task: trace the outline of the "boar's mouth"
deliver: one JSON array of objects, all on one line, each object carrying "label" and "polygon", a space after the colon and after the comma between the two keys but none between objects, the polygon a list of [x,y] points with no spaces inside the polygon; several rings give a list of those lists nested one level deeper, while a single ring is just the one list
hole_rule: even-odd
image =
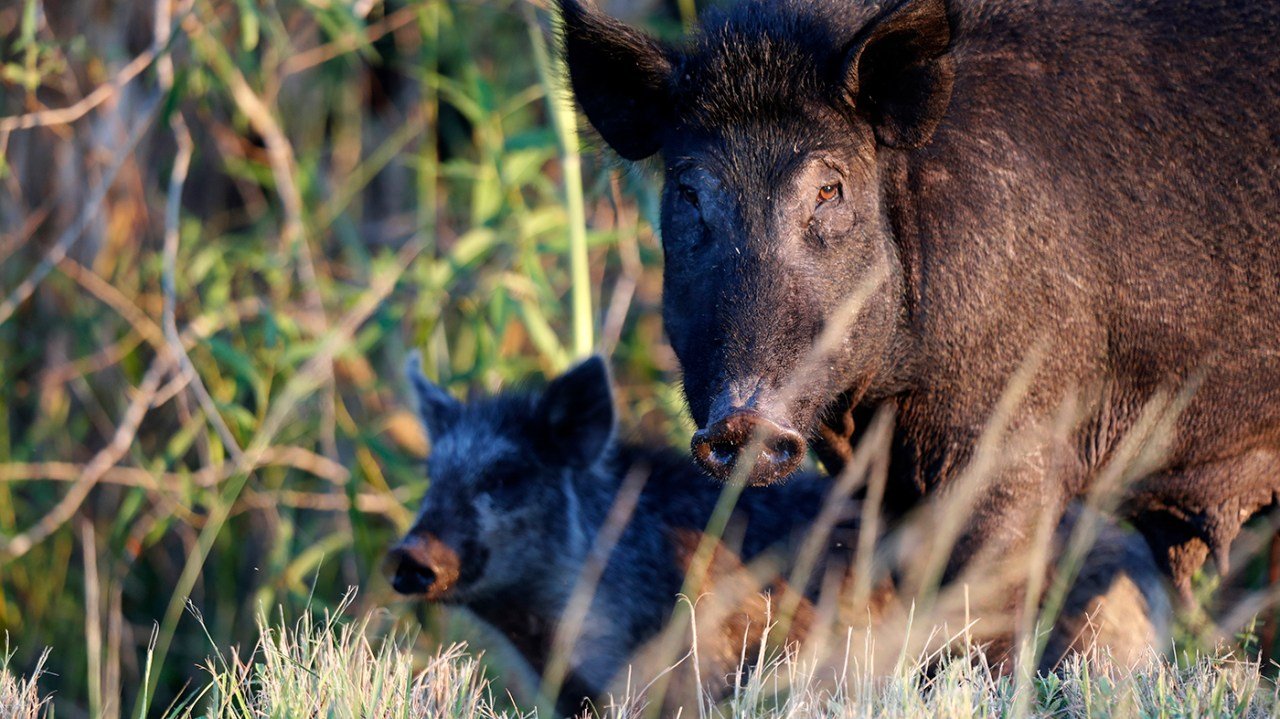
[{"label": "boar's mouth", "polygon": [[857,417],[856,397],[859,393],[844,392],[826,406],[815,421],[816,426],[812,435],[811,446],[816,456],[830,476],[838,476],[852,460],[860,421],[866,421],[867,416]]}]

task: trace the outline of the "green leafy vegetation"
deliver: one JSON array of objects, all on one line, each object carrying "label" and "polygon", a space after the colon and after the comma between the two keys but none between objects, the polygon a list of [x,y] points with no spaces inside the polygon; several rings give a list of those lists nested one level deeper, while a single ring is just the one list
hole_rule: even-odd
[{"label": "green leafy vegetation", "polygon": [[[143,705],[166,706],[194,680],[210,646],[253,645],[260,608],[281,606],[286,615],[337,602],[349,586],[363,588],[352,613],[388,605],[424,627],[423,646],[440,639],[435,616],[396,600],[381,574],[381,557],[426,487],[419,460],[427,449],[407,398],[401,365],[410,347],[422,350],[426,371],[454,388],[493,387],[557,370],[593,348],[611,353],[637,423],[661,437],[683,422],[656,311],[660,255],[651,228],[653,184],[581,153],[545,10],[517,2],[332,3],[191,1],[129,4],[25,0],[0,8],[0,152],[9,175],[0,195],[0,626],[14,638],[14,665],[30,669],[49,646],[57,677],[53,706],[70,715],[136,716]],[[59,21],[69,13],[101,20],[95,28]]]}]

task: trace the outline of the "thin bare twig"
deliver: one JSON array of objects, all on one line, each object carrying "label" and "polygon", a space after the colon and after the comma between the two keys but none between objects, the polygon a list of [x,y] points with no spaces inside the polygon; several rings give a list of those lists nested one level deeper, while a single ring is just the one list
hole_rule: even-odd
[{"label": "thin bare twig", "polygon": [[[303,220],[303,198],[295,180],[297,172],[292,145],[268,105],[252,88],[243,74],[226,54],[225,49],[209,34],[197,12],[185,16],[183,27],[208,60],[212,69],[228,87],[234,102],[263,140],[272,174],[284,211],[284,219],[281,231],[281,249],[296,256],[296,266],[307,311],[301,323],[316,335],[320,335],[327,323],[323,302],[320,295],[316,269]],[[334,376],[333,366],[323,368],[323,382],[330,385],[330,390],[321,399],[320,441],[325,453],[333,459],[337,458],[335,419],[336,411],[332,388]]]},{"label": "thin bare twig", "polygon": [[[211,36],[198,14],[193,12],[186,16],[182,22],[185,31],[208,61],[220,80],[226,83],[236,105],[263,140],[272,174],[284,211],[284,218],[281,234],[281,245],[284,249],[297,252],[299,276],[304,283],[311,312],[323,309],[317,291],[315,268],[306,239],[303,221],[303,199],[295,180],[295,161],[292,146],[270,109],[252,88],[246,78],[230,60],[217,40]],[[313,328],[323,321],[323,314],[308,318]]]},{"label": "thin bare twig", "polygon": [[356,50],[363,46],[369,45],[386,35],[392,33],[413,22],[420,10],[416,5],[410,5],[399,10],[368,26],[362,35],[346,34],[331,42],[299,52],[284,60],[280,68],[280,76],[288,76],[311,68],[327,61]]},{"label": "thin bare twig", "polygon": [[117,92],[150,66],[157,57],[163,44],[158,43],[140,54],[122,68],[111,82],[100,85],[79,101],[65,108],[48,109],[20,115],[0,118],[0,134],[40,127],[72,124],[114,96]]},{"label": "thin bare twig", "polygon": [[158,350],[164,347],[164,332],[137,304],[95,271],[70,258],[64,258],[57,264],[58,270],[114,310],[131,326],[136,333]]},{"label": "thin bare twig", "polygon": [[[236,500],[245,486],[248,471],[261,457],[288,419],[292,417],[297,404],[325,383],[326,376],[330,376],[334,357],[348,344],[355,333],[394,289],[399,279],[424,248],[423,238],[417,235],[407,243],[397,255],[394,271],[375,275],[369,288],[341,320],[320,342],[315,354],[286,385],[244,451],[234,474],[240,481],[232,480],[224,493],[223,500],[214,505],[193,549],[189,553],[159,630],[160,639],[154,655],[157,665],[163,665],[185,602],[200,573],[214,540],[232,512]],[[153,676],[148,691],[153,690],[157,677]]]},{"label": "thin bare twig", "polygon": [[[54,204],[51,198],[47,198],[45,202],[28,215],[21,228],[5,237],[0,237],[0,264],[4,263],[15,250],[29,241],[39,227],[51,213]],[[0,155],[4,155],[5,147],[0,143]]]},{"label": "thin bare twig", "polygon": [[32,294],[39,283],[66,255],[97,215],[118,174],[149,127],[160,106],[160,99],[158,95],[149,100],[138,121],[122,146],[118,148],[111,164],[75,222],[63,232],[42,260],[14,290],[0,304],[0,324],[6,322],[23,302]]},{"label": "thin bare twig", "polygon": [[[176,325],[176,268],[180,237],[180,221],[182,196],[193,152],[193,140],[182,113],[179,109],[171,114],[170,123],[177,149],[168,186],[164,224],[163,266],[162,277],[163,306],[162,313],[163,335],[169,349],[175,356],[181,372],[191,380],[188,385],[223,444],[237,465],[243,462],[243,452],[192,362]],[[168,2],[157,2],[155,29],[158,41],[162,35],[167,44],[172,28]],[[167,55],[157,63],[161,87],[168,91],[173,90],[174,72],[171,57]],[[189,9],[193,2],[189,1],[185,9]]]},{"label": "thin bare twig", "polygon": [[[198,487],[209,488],[217,485],[240,469],[234,460],[204,467],[188,476],[174,472],[157,474],[141,468],[114,466],[104,472],[100,480],[105,483],[159,490],[167,486],[180,487],[189,482]],[[350,472],[346,467],[312,451],[296,446],[271,446],[261,453],[252,469],[274,466],[292,467],[337,485],[345,484],[349,480]],[[0,463],[0,483],[36,480],[63,481],[75,481],[87,471],[87,465],[67,462]]]},{"label": "thin bare twig", "polygon": [[[115,343],[84,357],[68,361],[45,370],[40,382],[46,384],[62,384],[90,374],[103,371],[119,362],[137,347],[142,340],[135,329],[134,333]],[[261,299],[254,297],[235,302],[225,309],[202,314],[187,324],[180,336],[184,349],[190,349],[197,342],[226,327],[261,313],[264,305]],[[168,345],[164,341],[154,347],[159,351]]]},{"label": "thin bare twig", "polygon": [[150,408],[162,380],[173,367],[172,357],[163,353],[154,359],[125,411],[114,435],[108,445],[98,452],[86,466],[84,471],[64,497],[43,517],[27,530],[7,539],[0,539],[0,554],[15,558],[26,554],[31,548],[51,535],[66,523],[80,507],[98,481],[122,458],[132,444],[142,420]]}]

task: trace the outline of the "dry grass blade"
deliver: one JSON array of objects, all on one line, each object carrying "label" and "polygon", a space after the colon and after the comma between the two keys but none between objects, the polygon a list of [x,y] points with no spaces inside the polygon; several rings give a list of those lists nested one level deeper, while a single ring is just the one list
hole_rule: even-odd
[{"label": "dry grass blade", "polygon": [[581,573],[577,580],[560,624],[554,638],[550,661],[543,677],[542,694],[547,697],[556,697],[570,668],[569,664],[574,646],[579,640],[589,611],[610,556],[630,522],[644,486],[649,479],[647,467],[629,471],[616,498],[607,515],[601,531],[597,536]]},{"label": "dry grass blade", "polygon": [[10,665],[11,656],[6,646],[6,653],[0,657],[0,719],[44,719],[48,714],[48,697],[40,694],[37,682],[45,673],[45,668],[49,655],[49,650],[45,650],[41,655],[34,670],[29,677],[18,676],[11,672]]},{"label": "dry grass blade", "polygon": [[[1074,658],[1055,674],[1033,677],[1024,685],[1005,678],[978,648],[946,655],[928,654],[901,663],[889,673],[877,673],[871,634],[851,636],[832,656],[813,658],[790,652],[756,658],[731,697],[723,701],[704,695],[701,715],[709,719],[884,719],[1003,717],[1018,716],[1048,719],[1090,719],[1101,716],[1261,719],[1280,709],[1276,684],[1262,676],[1256,662],[1238,660],[1230,655],[1208,656],[1182,667],[1159,659],[1148,672],[1131,672],[1112,663],[1106,655]],[[328,613],[305,617],[291,627],[260,620],[260,642],[251,655],[220,657],[208,663],[209,687],[196,693],[203,698],[166,715],[166,719],[310,716],[434,719],[517,719],[534,715],[502,708],[480,663],[460,644],[445,646],[415,669],[410,638],[391,633],[375,641],[380,625],[372,615],[353,622]],[[601,719],[641,719],[654,707],[653,683],[615,698],[598,712]],[[862,654],[852,649],[862,640]]]},{"label": "dry grass blade", "polygon": [[0,654],[0,719],[44,719],[49,713],[49,697],[41,695],[37,682],[46,675],[45,668],[49,660],[49,648],[42,651],[35,668],[27,678],[13,673],[10,663],[13,659],[13,652],[9,650],[9,638],[6,634],[4,654]]},{"label": "dry grass blade", "polygon": [[113,81],[99,86],[79,101],[65,108],[55,108],[9,117],[0,118],[0,135],[9,132],[56,125],[64,125],[73,123],[116,95],[121,89],[150,66],[159,54],[157,48],[150,48],[137,56],[118,71]]},{"label": "dry grass blade", "polygon": [[272,626],[265,617],[259,617],[260,641],[250,656],[219,657],[206,665],[212,683],[205,706],[189,706],[169,715],[170,719],[200,716],[212,719],[231,719],[245,716],[282,717],[324,716],[334,719],[394,719],[398,718],[517,719],[525,715],[498,709],[477,660],[466,653],[464,645],[443,647],[419,671],[412,649],[412,638],[392,634],[374,640],[375,620],[371,614],[355,622],[343,619],[340,612],[350,603],[350,597],[333,612],[318,616],[306,615],[293,626]]}]

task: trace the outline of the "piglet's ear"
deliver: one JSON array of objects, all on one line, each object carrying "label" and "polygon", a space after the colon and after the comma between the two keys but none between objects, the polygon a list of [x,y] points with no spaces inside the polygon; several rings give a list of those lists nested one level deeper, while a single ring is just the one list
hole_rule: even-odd
[{"label": "piglet's ear", "polygon": [[901,0],[868,23],[846,50],[844,57],[843,82],[856,110],[869,118],[880,144],[892,147],[913,148],[926,144],[949,106],[954,78],[953,60],[948,54],[951,42],[951,28],[945,0]]},{"label": "piglet's ear", "polygon": [[446,432],[454,425],[461,414],[462,404],[441,387],[427,379],[422,372],[420,355],[416,351],[411,354],[406,363],[406,374],[416,398],[420,418],[429,437],[435,438]]},{"label": "piglet's ear", "polygon": [[673,71],[675,53],[647,35],[587,5],[590,0],[560,0],[563,47],[575,96],[589,120],[605,141],[623,158],[634,161],[646,158],[660,150],[662,128],[671,121],[669,81]]},{"label": "piglet's ear", "polygon": [[612,391],[607,366],[600,356],[592,356],[549,383],[539,402],[539,417],[543,420],[547,451],[571,466],[582,467],[591,465],[601,457],[612,439],[615,419]]}]

